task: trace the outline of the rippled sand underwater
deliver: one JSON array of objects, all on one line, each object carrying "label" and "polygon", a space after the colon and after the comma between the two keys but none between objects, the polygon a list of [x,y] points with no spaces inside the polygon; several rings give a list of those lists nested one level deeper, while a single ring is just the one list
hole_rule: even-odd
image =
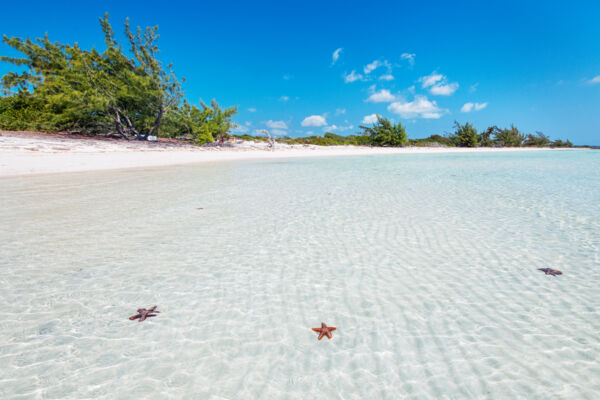
[{"label": "rippled sand underwater", "polygon": [[[239,399],[305,399],[320,396],[331,399],[465,398],[600,399],[600,151],[550,151],[526,153],[374,156],[226,163],[157,169],[65,174],[0,180],[0,399],[138,399],[142,398]],[[141,323],[127,319],[139,308],[157,304],[160,314]],[[312,329],[323,322],[337,327],[332,340],[318,340]],[[536,270],[547,266],[565,272],[554,278]]]}]

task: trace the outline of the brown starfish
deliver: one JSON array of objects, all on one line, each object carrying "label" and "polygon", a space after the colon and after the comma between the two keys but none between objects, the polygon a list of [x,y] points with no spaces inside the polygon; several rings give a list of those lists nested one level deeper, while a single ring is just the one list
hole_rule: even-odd
[{"label": "brown starfish", "polygon": [[155,317],[156,313],[160,313],[161,312],[156,310],[157,306],[156,305],[148,309],[142,308],[141,308],[136,311],[139,313],[128,318],[131,320],[139,319],[138,323],[139,322],[143,322],[146,318],[151,317]]},{"label": "brown starfish", "polygon": [[547,275],[557,276],[558,275],[562,275],[562,272],[558,270],[556,270],[549,268],[538,268],[538,270],[542,271]]},{"label": "brown starfish", "polygon": [[318,340],[320,340],[325,336],[326,336],[330,339],[332,339],[332,331],[336,330],[336,327],[328,327],[323,321],[321,327],[322,328],[312,328],[313,331],[318,332],[319,332]]}]

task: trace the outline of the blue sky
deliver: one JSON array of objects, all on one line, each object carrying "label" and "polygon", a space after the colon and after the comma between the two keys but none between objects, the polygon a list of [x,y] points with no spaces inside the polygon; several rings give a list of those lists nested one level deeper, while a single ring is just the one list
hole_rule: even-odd
[{"label": "blue sky", "polygon": [[[241,132],[267,128],[279,135],[297,136],[322,133],[327,130],[343,134],[355,133],[360,124],[379,114],[405,123],[410,137],[417,138],[452,131],[453,120],[473,122],[479,130],[491,125],[507,126],[513,123],[526,132],[542,131],[553,138],[568,138],[577,144],[600,144],[600,1],[543,2],[491,1],[462,1],[459,6],[444,2],[289,2],[168,2],[140,1],[62,3],[33,1],[4,3],[0,32],[9,36],[40,37],[47,31],[52,40],[102,48],[103,40],[97,19],[108,11],[116,31],[121,35],[124,18],[130,17],[132,25],[160,25],[161,60],[173,63],[176,75],[185,77],[186,96],[191,103],[216,98],[223,106],[238,105],[239,113],[235,118]],[[0,55],[15,55],[6,45],[0,44]],[[1,75],[12,68],[3,62],[0,66]]]}]

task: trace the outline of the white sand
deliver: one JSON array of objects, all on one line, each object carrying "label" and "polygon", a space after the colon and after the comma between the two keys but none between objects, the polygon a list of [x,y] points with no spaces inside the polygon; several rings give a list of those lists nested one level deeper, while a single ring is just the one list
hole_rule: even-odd
[{"label": "white sand", "polygon": [[334,146],[328,147],[308,145],[283,145],[277,144],[275,149],[267,149],[265,143],[241,142],[232,147],[220,148],[205,148],[179,143],[127,141],[106,139],[82,138],[65,135],[54,135],[25,132],[10,132],[0,131],[0,177],[67,172],[149,167],[238,160],[359,155],[469,152],[528,151],[541,150],[537,148],[455,148],[431,147],[378,148],[351,146]]}]

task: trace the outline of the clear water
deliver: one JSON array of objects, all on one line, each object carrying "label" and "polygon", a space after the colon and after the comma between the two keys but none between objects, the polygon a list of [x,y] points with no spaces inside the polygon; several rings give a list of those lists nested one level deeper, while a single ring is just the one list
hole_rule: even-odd
[{"label": "clear water", "polygon": [[[72,399],[89,398],[300,399],[455,398],[600,399],[600,151],[526,152],[522,153],[372,156],[229,163],[156,169],[50,175],[0,180],[0,399]],[[140,324],[127,318],[138,308],[157,305],[162,314]],[[332,340],[319,341],[311,328],[323,322],[337,327]],[[545,267],[563,270],[564,275],[552,278],[535,269]]]}]

